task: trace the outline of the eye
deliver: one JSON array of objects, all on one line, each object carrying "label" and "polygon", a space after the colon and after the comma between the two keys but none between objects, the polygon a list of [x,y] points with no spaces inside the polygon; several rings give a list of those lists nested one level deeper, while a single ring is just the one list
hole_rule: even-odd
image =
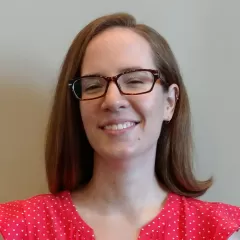
[{"label": "eye", "polygon": [[106,83],[100,78],[93,77],[90,77],[86,78],[82,78],[82,88],[83,92],[89,92],[96,91],[105,87]]},{"label": "eye", "polygon": [[139,84],[144,83],[144,81],[138,78],[130,78],[132,79],[128,79],[127,82],[129,84],[138,84],[141,83]]},{"label": "eye", "polygon": [[102,85],[98,84],[93,84],[89,86],[85,86],[84,89],[87,90],[92,90],[103,87]]}]

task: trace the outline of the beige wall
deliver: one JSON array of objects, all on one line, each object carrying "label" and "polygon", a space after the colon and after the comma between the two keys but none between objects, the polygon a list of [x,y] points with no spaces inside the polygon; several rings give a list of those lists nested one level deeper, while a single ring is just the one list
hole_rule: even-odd
[{"label": "beige wall", "polygon": [[145,1],[132,0],[112,1],[108,0],[94,1],[17,1],[13,2],[0,0],[0,125],[0,202],[27,197],[47,191],[45,179],[43,146],[44,142],[44,134],[57,74],[65,53],[76,33],[87,23],[94,18],[102,14],[118,11],[128,11],[136,15],[139,20],[151,25],[163,34],[170,43],[179,61],[190,96],[194,121],[194,133],[196,149],[196,162],[198,176],[206,177],[213,173],[216,179],[215,186],[202,198],[210,200],[218,200],[240,205],[240,194],[238,190],[240,161],[239,156],[240,117],[239,96],[240,81],[239,77],[240,33],[239,27],[240,17],[239,12],[240,4],[238,0],[223,1],[217,0],[165,0],[152,0],[150,5]]}]

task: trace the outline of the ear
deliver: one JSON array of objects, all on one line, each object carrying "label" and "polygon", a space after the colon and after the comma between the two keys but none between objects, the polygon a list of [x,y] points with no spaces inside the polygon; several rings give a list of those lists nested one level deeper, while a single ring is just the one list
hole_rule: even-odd
[{"label": "ear", "polygon": [[168,90],[165,94],[165,98],[164,115],[164,121],[171,121],[171,120],[173,116],[176,104],[179,98],[179,89],[178,85],[174,84],[172,84],[168,89]]}]

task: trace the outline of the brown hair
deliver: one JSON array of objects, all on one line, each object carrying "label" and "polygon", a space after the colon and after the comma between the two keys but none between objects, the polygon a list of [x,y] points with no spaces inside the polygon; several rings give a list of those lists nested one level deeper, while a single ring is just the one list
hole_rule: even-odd
[{"label": "brown hair", "polygon": [[58,81],[47,133],[45,157],[48,182],[50,192],[55,193],[64,190],[72,191],[89,182],[93,173],[93,150],[89,143],[82,124],[79,107],[79,102],[73,97],[72,93],[68,87],[68,82],[73,78],[80,74],[84,54],[88,45],[92,38],[103,31],[112,27],[123,27],[131,29],[141,35],[148,41],[152,48],[156,65],[165,78],[169,85],[174,83],[179,86],[180,96],[176,106],[174,116],[169,124],[163,124],[161,133],[158,142],[155,167],[155,172],[160,184],[166,189],[181,195],[195,197],[201,196],[212,185],[212,177],[206,181],[199,181],[194,177],[192,162],[192,143],[190,113],[189,101],[185,87],[175,58],[167,42],[160,34],[150,27],[143,24],[137,24],[134,17],[125,13],[117,13],[98,18],[89,24],[77,35],[68,51],[62,66]]}]

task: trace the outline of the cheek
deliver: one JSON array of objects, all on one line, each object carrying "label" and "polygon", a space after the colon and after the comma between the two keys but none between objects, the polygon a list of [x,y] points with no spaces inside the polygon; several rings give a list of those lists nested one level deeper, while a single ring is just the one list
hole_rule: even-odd
[{"label": "cheek", "polygon": [[163,122],[164,112],[164,99],[163,94],[159,93],[155,93],[157,94],[152,94],[148,96],[146,95],[147,96],[142,95],[141,100],[140,98],[138,102],[141,104],[138,104],[138,111],[141,115],[142,118],[146,125],[147,123],[148,125],[156,122],[161,125],[162,120]]},{"label": "cheek", "polygon": [[151,95],[151,98],[146,96],[140,100],[142,104],[139,104],[139,108],[138,111],[141,115],[142,121],[142,130],[144,135],[140,137],[139,141],[146,139],[151,144],[155,144],[159,137],[161,132],[162,124],[164,117],[164,98],[162,94]]},{"label": "cheek", "polygon": [[163,105],[160,103],[156,103],[156,102],[152,104],[148,106],[147,106],[144,108],[145,112],[144,120],[147,128],[152,130],[151,131],[151,132],[154,131],[158,132],[161,130],[162,122],[163,122],[164,110]]},{"label": "cheek", "polygon": [[82,123],[83,121],[84,128],[87,134],[89,134],[92,130],[94,125],[97,125],[95,124],[96,118],[96,112],[94,111],[94,107],[90,106],[89,105],[84,103],[80,103],[80,112],[82,119]]}]

